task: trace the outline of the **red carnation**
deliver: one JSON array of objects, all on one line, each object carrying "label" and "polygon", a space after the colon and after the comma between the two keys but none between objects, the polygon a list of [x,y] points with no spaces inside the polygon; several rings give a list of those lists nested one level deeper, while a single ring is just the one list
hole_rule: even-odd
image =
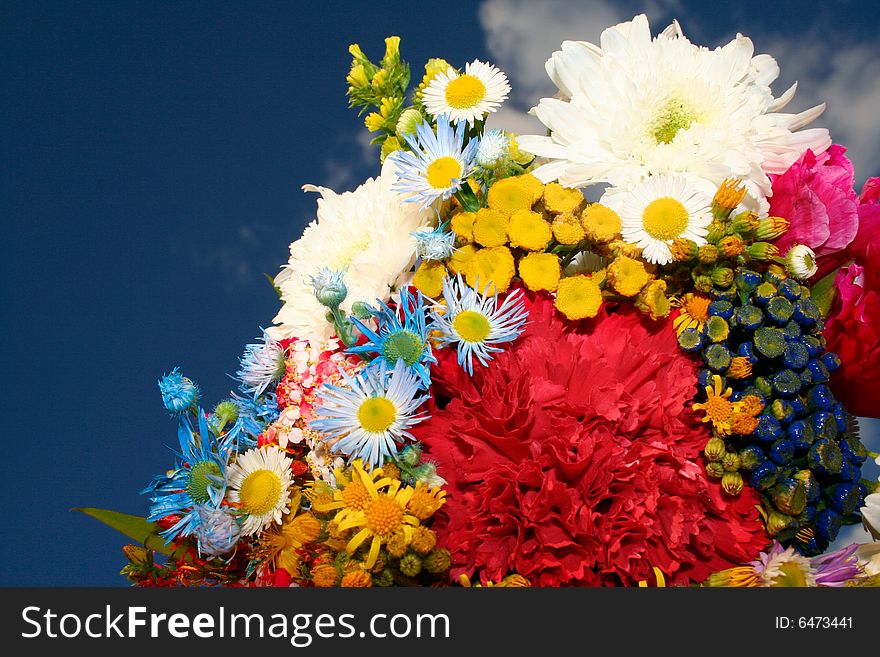
[{"label": "red carnation", "polygon": [[538,585],[632,585],[641,580],[653,580],[652,567],[658,567],[673,585],[702,581],[713,572],[755,559],[768,540],[755,508],[758,496],[748,488],[736,499],[723,495],[718,484],[706,479],[700,452],[708,437],[707,428],[689,408],[695,392],[696,364],[680,352],[671,323],[646,324],[634,311],[605,314],[577,325],[560,319],[548,298],[529,298],[530,325],[517,342],[470,378],[463,373],[450,350],[443,350],[432,372],[436,404],[431,417],[413,431],[426,446],[448,484],[447,502],[433,528],[453,556],[453,579],[464,573],[494,582],[515,571]]}]

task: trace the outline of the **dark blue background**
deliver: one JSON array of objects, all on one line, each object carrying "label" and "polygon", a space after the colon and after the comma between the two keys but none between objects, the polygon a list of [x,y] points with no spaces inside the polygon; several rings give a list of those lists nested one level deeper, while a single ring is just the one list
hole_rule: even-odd
[{"label": "dark blue background", "polygon": [[[384,35],[399,34],[417,77],[426,57],[442,55],[456,64],[487,56],[475,3],[369,2],[358,3],[70,2],[3,2],[0,11],[2,219],[2,289],[3,401],[1,583],[9,585],[121,585],[123,537],[69,508],[94,505],[143,515],[147,502],[136,493],[155,473],[169,468],[176,424],[164,413],[154,382],[176,364],[202,385],[208,405],[224,397],[242,349],[276,313],[277,300],[262,274],[274,274],[287,258],[287,247],[314,213],[314,198],[298,189],[307,182],[350,187],[379,169],[364,158],[361,120],[346,106],[345,79],[349,64],[348,44],[357,41],[374,57],[381,56]],[[756,19],[738,6],[728,12],[746,24],[719,23],[694,37],[713,40],[739,29],[754,32],[778,19],[794,30],[800,17],[759,2],[748,5],[781,13]]]}]

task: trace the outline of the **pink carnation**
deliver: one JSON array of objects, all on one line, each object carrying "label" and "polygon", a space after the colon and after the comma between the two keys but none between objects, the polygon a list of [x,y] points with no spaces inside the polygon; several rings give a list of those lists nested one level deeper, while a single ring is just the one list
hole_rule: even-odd
[{"label": "pink carnation", "polygon": [[808,149],[788,170],[773,181],[770,202],[770,214],[788,219],[791,225],[788,231],[775,242],[783,255],[793,244],[804,244],[814,250],[821,264],[823,257],[846,249],[855,238],[859,225],[859,200],[854,189],[854,175],[852,163],[845,157],[845,147],[834,144],[824,153],[817,156]]}]

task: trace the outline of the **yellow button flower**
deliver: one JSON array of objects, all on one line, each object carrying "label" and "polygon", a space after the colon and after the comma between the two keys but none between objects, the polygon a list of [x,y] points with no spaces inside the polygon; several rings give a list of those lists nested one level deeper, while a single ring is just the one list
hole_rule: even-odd
[{"label": "yellow button flower", "polygon": [[550,183],[544,187],[543,200],[544,198],[544,207],[550,212],[554,214],[571,213],[577,212],[585,202],[585,200],[581,192],[575,189],[566,188],[557,183]]},{"label": "yellow button flower", "polygon": [[530,253],[520,259],[519,264],[519,274],[528,290],[537,291],[542,290],[552,292],[558,288],[561,272],[559,258],[553,253]]},{"label": "yellow button flower", "polygon": [[476,213],[473,225],[473,236],[475,241],[481,245],[487,247],[495,247],[505,245],[508,240],[508,225],[509,221],[506,215],[499,211],[488,208],[482,208]]},{"label": "yellow button flower", "polygon": [[426,296],[432,298],[438,297],[442,293],[444,276],[446,276],[446,268],[443,263],[434,261],[423,261],[413,278],[412,284]]},{"label": "yellow button flower", "polygon": [[589,276],[579,275],[562,279],[559,283],[555,304],[556,308],[569,319],[578,320],[596,316],[602,304],[602,296],[601,289]]},{"label": "yellow button flower", "polygon": [[497,293],[505,292],[509,287],[515,271],[514,259],[509,249],[504,246],[485,248],[477,251],[465,273],[468,285],[483,293],[492,293],[493,289]]},{"label": "yellow button flower", "polygon": [[516,212],[511,216],[509,228],[510,242],[511,246],[523,248],[532,251],[542,251],[548,244],[552,236],[550,227],[541,214],[527,210],[521,210]]}]

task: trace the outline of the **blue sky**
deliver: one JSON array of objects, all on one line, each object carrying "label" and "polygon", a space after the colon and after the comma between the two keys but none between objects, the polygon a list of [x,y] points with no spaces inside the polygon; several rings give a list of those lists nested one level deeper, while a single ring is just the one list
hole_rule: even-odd
[{"label": "blue sky", "polygon": [[88,504],[143,514],[147,503],[136,492],[156,473],[169,468],[176,426],[161,407],[155,380],[176,365],[199,382],[211,404],[227,394],[240,351],[273,318],[278,302],[262,274],[274,274],[287,257],[287,246],[314,215],[314,196],[299,191],[306,182],[347,190],[379,169],[356,113],[346,108],[347,44],[356,41],[371,55],[380,56],[386,34],[401,35],[403,53],[416,70],[427,57],[442,56],[459,66],[475,58],[490,58],[510,75],[515,93],[499,121],[512,127],[524,125],[526,109],[548,88],[542,63],[563,38],[596,40],[602,28],[646,9],[657,31],[675,14],[691,39],[713,46],[740,31],[754,38],[758,50],[778,56],[784,82],[801,81],[797,110],[826,99],[830,106],[824,122],[840,142],[851,145],[859,179],[880,172],[880,132],[873,127],[880,100],[880,48],[875,41],[878,21],[868,2],[792,3],[743,2],[707,9],[697,2],[603,2],[488,0],[483,3],[320,3],[320,10],[302,3],[166,2],[4,2],[0,10],[0,62],[5,88],[0,103],[0,214],[4,226],[2,280],[6,463],[1,480],[8,524],[1,545],[4,585],[121,585],[123,537],[67,509]]}]

